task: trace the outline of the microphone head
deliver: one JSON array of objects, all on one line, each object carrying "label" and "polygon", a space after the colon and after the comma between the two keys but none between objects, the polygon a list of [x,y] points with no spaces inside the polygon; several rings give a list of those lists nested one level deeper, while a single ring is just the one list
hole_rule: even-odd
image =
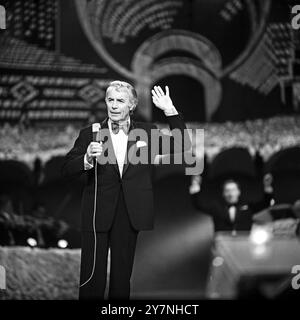
[{"label": "microphone head", "polygon": [[95,133],[99,131],[101,127],[101,124],[99,123],[93,123],[92,126],[92,132]]},{"label": "microphone head", "polygon": [[99,142],[101,141],[100,132],[101,127],[100,123],[93,123],[92,125],[93,141],[95,142]]}]

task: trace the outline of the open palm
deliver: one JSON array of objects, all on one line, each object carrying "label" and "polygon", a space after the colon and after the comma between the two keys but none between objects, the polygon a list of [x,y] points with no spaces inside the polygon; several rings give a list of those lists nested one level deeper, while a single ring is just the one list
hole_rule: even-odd
[{"label": "open palm", "polygon": [[165,87],[166,93],[164,93],[164,92],[160,86],[154,86],[154,87],[151,92],[152,92],[152,100],[155,105],[155,106],[164,111],[166,111],[172,108],[173,108],[173,103],[169,95],[169,87],[167,86]]}]

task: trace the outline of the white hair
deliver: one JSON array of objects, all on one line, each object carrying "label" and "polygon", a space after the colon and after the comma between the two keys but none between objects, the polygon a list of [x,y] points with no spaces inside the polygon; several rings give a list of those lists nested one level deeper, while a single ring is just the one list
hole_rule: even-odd
[{"label": "white hair", "polygon": [[126,89],[129,93],[130,98],[133,105],[133,109],[130,111],[133,112],[137,106],[138,102],[138,100],[137,93],[135,89],[131,84],[124,81],[121,81],[117,80],[109,83],[109,84],[106,91],[106,96],[108,91],[111,88],[118,90]]}]

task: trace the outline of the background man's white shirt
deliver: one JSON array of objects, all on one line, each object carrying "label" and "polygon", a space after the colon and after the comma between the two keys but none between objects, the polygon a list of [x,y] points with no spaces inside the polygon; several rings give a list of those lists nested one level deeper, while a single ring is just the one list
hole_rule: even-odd
[{"label": "background man's white shirt", "polygon": [[236,206],[230,206],[228,212],[229,210],[229,217],[231,222],[233,223],[235,221],[236,217]]}]

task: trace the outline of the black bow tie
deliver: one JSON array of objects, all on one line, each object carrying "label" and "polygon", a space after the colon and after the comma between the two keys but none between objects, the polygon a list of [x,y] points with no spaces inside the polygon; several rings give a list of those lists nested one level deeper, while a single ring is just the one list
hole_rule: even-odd
[{"label": "black bow tie", "polygon": [[234,207],[237,208],[238,207],[238,203],[232,203],[234,204],[226,203],[226,206],[228,210],[230,207]]},{"label": "black bow tie", "polygon": [[123,132],[127,135],[129,131],[129,127],[130,127],[129,121],[124,122],[126,123],[120,124],[117,122],[112,122],[111,125],[112,131],[114,134],[118,134],[120,130],[120,129],[124,131]]}]

